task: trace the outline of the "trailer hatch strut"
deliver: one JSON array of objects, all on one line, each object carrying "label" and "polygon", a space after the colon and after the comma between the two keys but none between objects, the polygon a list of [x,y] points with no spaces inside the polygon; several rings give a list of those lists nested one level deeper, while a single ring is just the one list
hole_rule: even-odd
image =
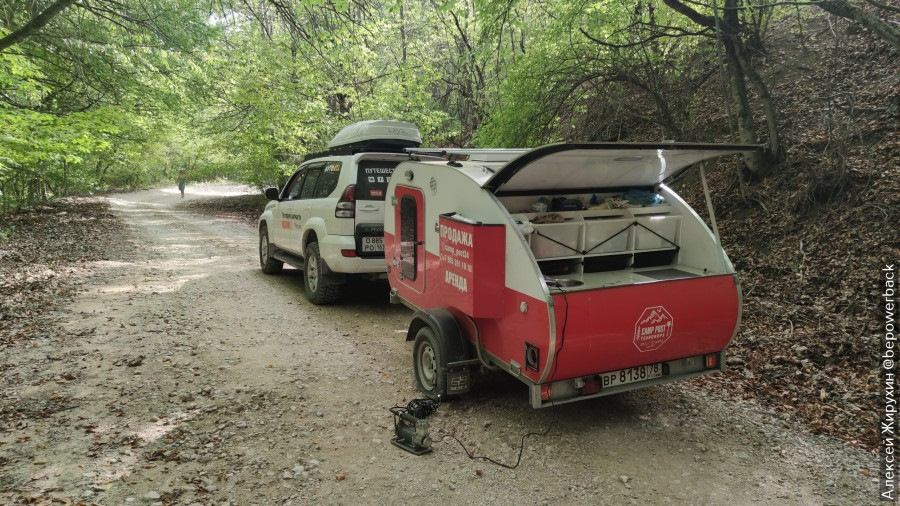
[{"label": "trailer hatch strut", "polygon": [[714,208],[712,204],[706,176],[705,166],[705,162],[700,162],[700,172],[702,185],[705,198],[711,223],[712,230],[716,240],[716,244],[721,247],[721,241],[714,212]]}]

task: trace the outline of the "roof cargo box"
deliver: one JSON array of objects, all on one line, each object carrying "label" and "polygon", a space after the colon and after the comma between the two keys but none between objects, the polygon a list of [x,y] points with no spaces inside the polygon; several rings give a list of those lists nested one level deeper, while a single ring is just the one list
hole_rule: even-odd
[{"label": "roof cargo box", "polygon": [[422,142],[418,128],[414,124],[402,121],[384,120],[371,120],[352,124],[344,128],[328,143],[329,151],[337,150],[355,152],[370,151],[393,152],[401,152],[406,148],[412,148],[419,147]]}]

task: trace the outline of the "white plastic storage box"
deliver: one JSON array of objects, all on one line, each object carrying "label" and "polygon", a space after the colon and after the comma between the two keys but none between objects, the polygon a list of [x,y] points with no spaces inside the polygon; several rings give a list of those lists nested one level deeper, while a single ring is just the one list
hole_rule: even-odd
[{"label": "white plastic storage box", "polygon": [[634,227],[635,235],[635,250],[647,250],[669,248],[673,248],[678,244],[677,237],[678,227],[680,222],[679,217],[669,216],[649,216],[636,219],[639,225]]},{"label": "white plastic storage box", "polygon": [[577,223],[565,223],[535,224],[530,240],[531,248],[536,259],[571,256],[581,254],[578,250],[581,227],[581,222]]},{"label": "white plastic storage box", "polygon": [[625,252],[628,248],[628,239],[632,228],[630,220],[614,219],[594,219],[585,221],[586,228],[584,249],[589,250],[586,254],[590,255],[599,254],[608,254]]}]

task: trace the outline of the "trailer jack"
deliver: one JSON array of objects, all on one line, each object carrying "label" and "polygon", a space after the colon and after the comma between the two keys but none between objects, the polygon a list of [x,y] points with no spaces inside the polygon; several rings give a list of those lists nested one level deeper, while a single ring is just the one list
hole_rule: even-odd
[{"label": "trailer jack", "polygon": [[391,443],[398,447],[415,455],[421,455],[432,451],[432,440],[429,434],[429,424],[427,417],[436,412],[439,402],[428,399],[412,399],[406,407],[397,406],[389,408],[394,418],[394,428],[395,436],[391,439]]}]

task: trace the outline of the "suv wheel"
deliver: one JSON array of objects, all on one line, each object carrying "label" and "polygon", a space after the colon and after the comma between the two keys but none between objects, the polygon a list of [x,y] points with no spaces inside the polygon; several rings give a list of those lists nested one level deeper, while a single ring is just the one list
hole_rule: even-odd
[{"label": "suv wheel", "polygon": [[305,274],[305,289],[307,296],[312,303],[319,305],[324,305],[334,303],[340,294],[340,285],[329,283],[324,279],[323,275],[325,271],[317,242],[312,242],[306,247],[305,264],[304,268]]},{"label": "suv wheel", "polygon": [[281,272],[283,268],[283,262],[278,260],[273,257],[274,247],[270,244],[268,236],[267,226],[264,224],[260,227],[259,234],[259,259],[262,272],[266,274],[277,274]]}]

